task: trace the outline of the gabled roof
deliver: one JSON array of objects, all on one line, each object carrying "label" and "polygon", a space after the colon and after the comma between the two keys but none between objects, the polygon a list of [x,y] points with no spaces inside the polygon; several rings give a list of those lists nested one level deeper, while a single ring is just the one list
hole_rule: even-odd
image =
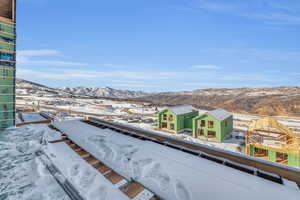
[{"label": "gabled roof", "polygon": [[232,116],[232,113],[229,112],[223,109],[215,109],[217,110],[209,111],[206,113],[212,116],[216,119],[220,121],[222,121]]},{"label": "gabled roof", "polygon": [[167,109],[176,114],[177,115],[185,114],[188,113],[197,111],[197,109],[190,105],[181,105],[179,106],[170,106],[165,109]]}]

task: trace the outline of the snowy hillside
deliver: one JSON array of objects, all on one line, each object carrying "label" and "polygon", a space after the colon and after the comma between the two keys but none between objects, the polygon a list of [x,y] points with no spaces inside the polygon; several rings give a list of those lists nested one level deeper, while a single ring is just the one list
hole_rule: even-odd
[{"label": "snowy hillside", "polygon": [[60,89],[66,92],[78,95],[93,96],[98,97],[102,97],[121,98],[132,98],[139,97],[147,95],[148,94],[141,91],[135,91],[123,90],[119,90],[107,87],[78,87],[72,88],[68,87],[64,87]]},{"label": "snowy hillside", "polygon": [[53,88],[48,87],[43,85],[25,80],[21,79],[17,79],[16,82],[16,95],[19,96],[32,96],[30,95],[39,96],[66,96],[64,97],[72,96],[69,93]]},{"label": "snowy hillside", "polygon": [[58,88],[52,88],[36,83],[21,79],[17,79],[16,92],[17,96],[27,95],[44,96],[58,96],[69,97],[72,95],[87,96],[98,97],[121,98],[132,98],[141,97],[149,94],[139,91],[119,90],[107,87],[78,87],[72,88],[68,87]]},{"label": "snowy hillside", "polygon": [[232,112],[267,115],[300,116],[300,87],[274,87],[272,88],[241,88],[229,89],[225,88],[221,89],[205,89],[182,92],[171,92],[151,94],[151,95],[140,98],[138,100],[150,101],[156,104],[164,105],[169,104],[167,105],[189,104],[201,108],[206,109],[223,108]]}]

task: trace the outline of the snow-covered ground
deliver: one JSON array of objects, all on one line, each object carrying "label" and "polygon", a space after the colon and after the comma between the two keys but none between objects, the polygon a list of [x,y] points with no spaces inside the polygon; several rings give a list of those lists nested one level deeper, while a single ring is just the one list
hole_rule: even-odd
[{"label": "snow-covered ground", "polygon": [[[43,164],[42,160],[43,156],[40,157],[35,154],[41,151],[45,152],[53,163],[80,193],[83,198],[87,200],[93,200],[97,199],[106,200],[128,200],[128,197],[121,192],[116,185],[112,185],[108,180],[85,161],[68,146],[64,143],[51,144],[46,142],[55,140],[62,139],[61,135],[57,132],[51,129],[46,125],[29,125],[16,128],[11,128],[6,130],[0,134],[0,200],[69,200],[69,198],[62,189]],[[145,200],[145,198],[136,199],[139,200]]]},{"label": "snow-covered ground", "polygon": [[[129,101],[121,101],[109,100],[101,98],[97,99],[71,98],[60,98],[40,97],[32,95],[34,96],[24,96],[22,100],[17,100],[17,104],[20,105],[32,107],[32,104],[38,104],[41,106],[41,110],[51,110],[56,115],[55,120],[78,119],[90,115],[97,115],[97,117],[102,117],[98,115],[106,115],[101,118],[108,120],[112,120],[116,122],[133,125],[138,127],[156,131],[156,126],[154,121],[156,120],[156,114],[158,111],[163,109],[163,107],[150,106],[142,103],[136,103]],[[176,137],[180,137],[186,140],[196,142],[230,150],[236,152],[244,153],[244,140],[231,138],[222,143],[213,142],[194,138],[189,135],[175,135],[164,132],[160,132]],[[252,120],[256,120],[261,118],[260,116],[252,115],[238,114],[234,113],[234,131],[233,136],[236,135],[241,136],[245,135]],[[300,118],[294,117],[289,117],[279,116],[275,117],[280,122],[286,125],[290,128],[300,137]],[[79,114],[73,113],[76,112],[85,112]],[[51,107],[53,109],[49,109],[43,106]],[[201,110],[198,112],[206,112],[206,110]],[[51,105],[51,101],[55,103],[54,105]],[[58,109],[64,109],[63,112]]]},{"label": "snow-covered ground", "polygon": [[254,199],[275,200],[283,199],[298,200],[300,194],[299,190],[282,185],[230,168],[215,163],[208,160],[204,159],[148,141],[144,141],[120,134],[109,129],[101,129],[84,123],[79,121],[66,121],[62,122],[55,122],[54,125],[68,135],[73,141],[81,146],[87,151],[113,169],[125,177],[136,180],[164,199],[177,200],[185,200],[208,199],[215,200],[222,199],[229,199],[233,200],[238,199],[250,200]]},{"label": "snow-covered ground", "polygon": [[68,196],[64,192],[49,173],[45,167],[35,154],[36,151],[42,148],[41,140],[45,134],[45,129],[50,136],[52,132],[44,125],[37,125],[33,126],[27,126],[16,128],[10,128],[0,134],[0,200],[69,200]]},{"label": "snow-covered ground", "polygon": [[[156,129],[156,125],[155,127],[154,124],[150,123],[137,122],[135,123],[130,123],[130,125],[137,127],[154,131],[158,133],[167,135],[172,137],[179,138],[180,138],[184,140],[193,142],[201,144],[205,144],[212,147],[215,147],[239,153],[243,153],[244,151],[244,139],[237,139],[233,136],[242,136],[245,134],[242,132],[238,131],[234,131],[232,134],[233,138],[230,138],[224,141],[223,143],[210,141],[200,139],[192,137],[191,134],[178,134],[170,133],[162,131]],[[118,118],[114,118],[113,121],[116,122],[124,124],[128,124],[128,122],[124,120]]]}]

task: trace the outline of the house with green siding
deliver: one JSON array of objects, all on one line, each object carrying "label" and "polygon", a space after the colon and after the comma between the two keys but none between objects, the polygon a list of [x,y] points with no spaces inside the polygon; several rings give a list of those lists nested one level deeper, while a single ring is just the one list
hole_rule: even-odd
[{"label": "house with green siding", "polygon": [[221,109],[217,109],[215,110],[206,112],[201,114],[193,119],[193,135],[195,138],[211,140],[212,141],[222,142],[223,141],[232,133],[233,129],[233,115],[225,110]]},{"label": "house with green siding", "polygon": [[158,125],[157,124],[159,130],[160,129],[176,133],[178,133],[185,130],[192,130],[193,123],[193,118],[197,116],[198,116],[198,110],[192,106],[188,105],[182,105],[178,106],[171,106],[164,109],[158,113],[158,121],[157,119]]}]

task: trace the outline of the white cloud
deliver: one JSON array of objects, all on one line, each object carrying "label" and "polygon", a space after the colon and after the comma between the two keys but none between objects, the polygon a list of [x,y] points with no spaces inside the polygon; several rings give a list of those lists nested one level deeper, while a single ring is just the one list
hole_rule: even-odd
[{"label": "white cloud", "polygon": [[38,50],[18,50],[17,52],[18,56],[48,56],[60,54],[60,51],[48,49],[42,49]]},{"label": "white cloud", "polygon": [[19,68],[17,71],[17,76],[21,78],[30,78],[35,77],[39,79],[43,79],[43,78],[56,80],[61,79],[88,79],[107,78],[111,79],[113,78],[117,79],[140,80],[167,80],[171,79],[182,78],[189,75],[186,73],[182,73],[184,74],[179,73],[169,72],[156,72],[158,73],[150,72],[146,72],[124,71],[103,71],[105,72],[90,70],[65,69],[54,72],[52,72],[41,70],[36,70]]},{"label": "white cloud", "polygon": [[251,0],[251,2],[245,1],[230,1],[218,0],[214,1],[210,0],[192,0],[190,6],[189,4],[190,9],[196,10],[199,9],[214,12],[228,14],[251,19],[256,19],[262,22],[270,24],[283,25],[300,25],[300,7],[298,1],[285,1],[284,3],[280,3],[276,0],[272,1],[262,0]]},{"label": "white cloud", "polygon": [[267,60],[276,61],[293,61],[300,62],[300,51],[285,51],[273,49],[267,49],[247,48],[239,49],[212,49],[202,50],[202,52],[206,52],[213,53],[217,56],[230,57],[228,56],[234,57],[240,59],[249,60],[246,58],[257,59]]},{"label": "white cloud", "polygon": [[218,70],[223,69],[219,66],[213,65],[195,65],[191,67],[194,67],[192,68],[199,69],[214,70]]},{"label": "white cloud", "polygon": [[56,50],[46,49],[41,49],[39,50],[21,50],[17,51],[17,65],[20,66],[37,66],[44,67],[42,66],[49,67],[53,67],[76,66],[84,66],[88,65],[87,63],[75,62],[66,61],[58,60],[40,59],[42,58],[36,59],[36,57],[41,57],[54,56],[61,55],[61,52]]}]

